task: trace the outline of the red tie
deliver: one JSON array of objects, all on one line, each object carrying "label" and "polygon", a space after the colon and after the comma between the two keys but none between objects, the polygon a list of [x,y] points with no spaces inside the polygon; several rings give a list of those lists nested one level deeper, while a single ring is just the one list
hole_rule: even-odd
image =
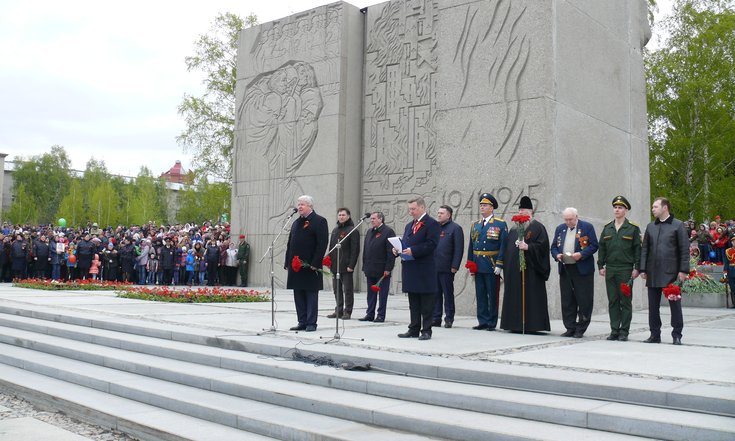
[{"label": "red tie", "polygon": [[416,233],[418,229],[418,220],[414,220],[414,224],[412,229],[413,233],[413,234],[417,234]]}]

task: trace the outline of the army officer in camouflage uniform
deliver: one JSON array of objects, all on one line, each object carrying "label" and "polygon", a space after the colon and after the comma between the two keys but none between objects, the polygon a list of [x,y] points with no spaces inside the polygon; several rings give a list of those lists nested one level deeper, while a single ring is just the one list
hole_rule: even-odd
[{"label": "army officer in camouflage uniform", "polygon": [[624,196],[616,196],[612,201],[614,220],[604,226],[600,236],[599,243],[598,260],[599,274],[605,278],[609,305],[609,312],[611,333],[606,340],[627,341],[632,315],[632,295],[624,295],[621,291],[621,284],[626,284],[636,278],[639,274],[639,270],[641,247],[641,235],[639,226],[629,221],[627,215],[631,205]]}]

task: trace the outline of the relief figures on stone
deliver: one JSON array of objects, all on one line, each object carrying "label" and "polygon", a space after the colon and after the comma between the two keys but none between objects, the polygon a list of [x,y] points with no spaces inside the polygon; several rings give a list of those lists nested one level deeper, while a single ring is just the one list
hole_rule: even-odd
[{"label": "relief figures on stone", "polygon": [[246,86],[243,99],[237,113],[237,119],[244,134],[245,157],[260,157],[266,159],[268,176],[258,176],[270,183],[268,217],[272,219],[279,218],[291,208],[293,203],[303,191],[297,180],[299,169],[313,148],[318,132],[318,120],[323,107],[322,96],[317,83],[313,65],[300,61],[289,61],[275,70],[259,75]]}]

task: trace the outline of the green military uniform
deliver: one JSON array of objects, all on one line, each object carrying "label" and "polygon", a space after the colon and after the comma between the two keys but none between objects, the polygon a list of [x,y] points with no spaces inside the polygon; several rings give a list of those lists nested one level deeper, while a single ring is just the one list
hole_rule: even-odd
[{"label": "green military uniform", "polygon": [[249,257],[250,247],[248,243],[243,239],[245,238],[241,236],[239,248],[238,249],[237,258],[239,262],[239,272],[241,280],[240,286],[244,287],[247,286]]},{"label": "green military uniform", "polygon": [[[616,229],[614,220],[604,226],[599,239],[598,262],[599,269],[606,268],[605,278],[609,304],[609,313],[612,339],[626,340],[628,335],[632,316],[632,296],[626,296],[621,293],[620,286],[630,281],[632,270],[639,270],[641,247],[641,234],[639,226],[631,222],[626,218],[620,228]],[[630,210],[630,205],[624,197],[618,196],[613,201],[613,206],[621,205]]]}]

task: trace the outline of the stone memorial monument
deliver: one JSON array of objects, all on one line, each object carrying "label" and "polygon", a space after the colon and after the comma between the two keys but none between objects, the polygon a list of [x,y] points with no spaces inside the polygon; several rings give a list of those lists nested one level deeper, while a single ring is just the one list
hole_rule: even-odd
[{"label": "stone memorial monument", "polygon": [[[645,0],[598,1],[569,0],[394,0],[360,10],[342,1],[249,29],[242,32],[238,58],[236,150],[234,155],[233,232],[247,232],[255,255],[264,253],[301,193],[315,197],[315,210],[333,222],[338,207],[347,206],[356,218],[363,212],[379,210],[386,214],[386,222],[400,232],[408,218],[406,200],[419,194],[426,198],[433,216],[441,203],[453,206],[456,220],[466,229],[479,216],[478,194],[490,191],[500,202],[495,216],[508,218],[516,212],[521,195],[531,196],[539,218],[551,235],[565,207],[573,206],[599,229],[612,218],[610,203],[615,194],[626,194],[633,205],[632,220],[642,223],[648,219],[649,196],[645,96],[642,49],[650,36]],[[474,313],[474,288],[464,268],[455,280],[458,310],[466,314]],[[553,271],[548,285],[550,312],[559,317],[558,279]],[[265,263],[251,265],[253,283],[268,285],[270,267]],[[276,250],[277,286],[283,286],[283,239]],[[603,282],[596,279],[596,310],[607,310]],[[391,292],[400,292],[400,277],[395,277]],[[635,296],[638,308],[645,296]]]}]

